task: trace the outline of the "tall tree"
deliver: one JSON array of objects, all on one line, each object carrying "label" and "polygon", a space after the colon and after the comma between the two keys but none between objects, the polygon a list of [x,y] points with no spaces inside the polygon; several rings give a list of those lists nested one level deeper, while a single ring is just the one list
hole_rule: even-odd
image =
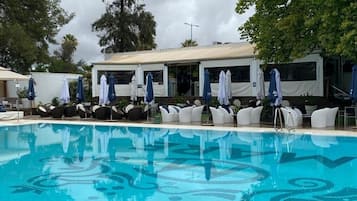
[{"label": "tall tree", "polygon": [[55,43],[55,36],[61,27],[72,19],[73,15],[65,12],[60,6],[60,0],[25,0],[2,0],[0,4],[0,65],[11,68],[19,72],[27,72],[34,63],[40,63],[44,61],[48,58],[48,47],[49,43]]},{"label": "tall tree", "polygon": [[73,61],[73,55],[77,47],[78,43],[78,42],[74,35],[70,34],[66,34],[63,38],[62,40],[61,47],[59,50],[54,51],[54,55],[60,59],[65,62],[72,63]]},{"label": "tall tree", "polygon": [[101,16],[101,18],[94,22],[92,25],[93,30],[101,33],[100,35],[99,46],[104,47],[101,52],[120,52],[140,50],[147,50],[155,48],[154,38],[156,34],[155,29],[156,23],[152,14],[144,10],[145,4],[137,4],[135,0],[116,0],[106,7],[106,13]]},{"label": "tall tree", "polygon": [[357,2],[354,0],[305,0],[301,1],[297,0],[238,0],[236,8],[236,12],[240,14],[244,13],[254,5],[256,11],[254,15],[243,25],[239,28],[244,38],[255,44],[258,51],[258,57],[267,62],[285,62],[308,54],[319,49],[325,55],[339,55],[357,61],[357,17],[356,13],[357,7]]},{"label": "tall tree", "polygon": [[184,47],[198,46],[197,42],[195,40],[187,39],[182,43],[181,42],[181,46]]}]

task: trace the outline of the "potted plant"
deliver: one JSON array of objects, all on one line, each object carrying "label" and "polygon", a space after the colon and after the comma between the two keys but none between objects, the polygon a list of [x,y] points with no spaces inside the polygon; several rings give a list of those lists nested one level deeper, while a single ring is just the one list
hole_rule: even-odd
[{"label": "potted plant", "polygon": [[25,86],[23,89],[19,89],[17,92],[18,98],[20,99],[20,103],[22,103],[23,108],[31,108],[31,104],[29,100],[27,98],[27,89]]}]

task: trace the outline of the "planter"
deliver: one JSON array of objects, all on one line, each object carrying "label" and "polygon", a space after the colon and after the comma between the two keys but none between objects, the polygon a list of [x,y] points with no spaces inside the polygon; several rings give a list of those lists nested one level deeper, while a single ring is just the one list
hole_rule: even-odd
[{"label": "planter", "polygon": [[305,105],[306,115],[311,116],[312,112],[317,109],[317,105]]},{"label": "planter", "polygon": [[26,98],[21,98],[22,107],[26,109],[29,108],[31,108],[31,101]]}]

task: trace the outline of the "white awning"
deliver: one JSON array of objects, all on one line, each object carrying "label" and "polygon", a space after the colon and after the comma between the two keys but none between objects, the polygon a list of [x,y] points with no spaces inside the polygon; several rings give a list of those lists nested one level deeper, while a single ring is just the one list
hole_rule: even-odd
[{"label": "white awning", "polygon": [[27,80],[30,78],[26,76],[9,70],[9,69],[2,67],[0,67],[0,80]]}]

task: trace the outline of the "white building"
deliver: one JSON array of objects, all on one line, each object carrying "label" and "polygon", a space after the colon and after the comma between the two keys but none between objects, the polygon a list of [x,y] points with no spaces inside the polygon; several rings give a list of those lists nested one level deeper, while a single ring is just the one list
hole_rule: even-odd
[{"label": "white building", "polygon": [[[191,96],[202,96],[204,71],[206,68],[210,73],[211,87],[213,96],[217,96],[219,71],[230,69],[232,76],[232,92],[233,96],[256,96],[256,84],[257,71],[262,62],[255,58],[254,50],[254,46],[248,43],[233,43],[228,44],[171,49],[122,53],[111,54],[105,61],[95,63],[92,72],[92,78],[93,82],[92,93],[94,97],[99,95],[99,79],[102,74],[113,74],[116,78],[117,82],[116,87],[117,96],[130,96],[130,82],[133,75],[138,73],[137,69],[141,67],[144,73],[144,77],[149,72],[153,73],[154,83],[154,92],[156,97],[173,97],[178,95]],[[312,54],[287,64],[275,65],[268,65],[264,71],[266,92],[268,91],[269,71],[274,67],[278,68],[281,75],[283,96],[297,96],[309,94],[315,96],[323,96],[324,92],[323,85],[323,58],[318,54]]]}]

